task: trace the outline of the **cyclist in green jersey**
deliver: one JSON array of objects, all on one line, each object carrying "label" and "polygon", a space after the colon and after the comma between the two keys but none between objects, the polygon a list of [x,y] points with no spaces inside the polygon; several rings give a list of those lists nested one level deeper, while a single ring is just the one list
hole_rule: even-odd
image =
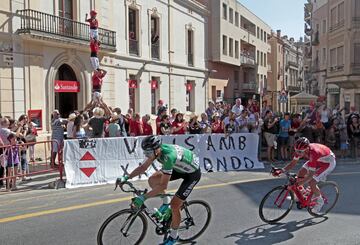
[{"label": "cyclist in green jersey", "polygon": [[[141,175],[150,167],[154,160],[156,160],[162,164],[162,169],[156,172],[149,178],[148,182],[152,190],[146,194],[133,199],[133,204],[137,207],[141,207],[146,199],[164,193],[168,186],[168,182],[179,179],[183,179],[183,181],[175,195],[170,202],[169,197],[163,197],[163,204],[159,210],[163,215],[171,211],[172,219],[170,234],[169,238],[162,244],[165,245],[171,245],[176,243],[178,239],[178,232],[177,230],[180,224],[181,218],[180,210],[183,203],[190,194],[193,189],[199,181],[201,177],[201,172],[199,164],[199,160],[193,152],[183,147],[177,145],[161,144],[160,140],[155,136],[149,136],[143,139],[141,146],[147,158],[144,163],[137,168],[129,175],[117,179],[116,184],[119,185],[134,177]],[[171,210],[169,207],[170,203]]]}]

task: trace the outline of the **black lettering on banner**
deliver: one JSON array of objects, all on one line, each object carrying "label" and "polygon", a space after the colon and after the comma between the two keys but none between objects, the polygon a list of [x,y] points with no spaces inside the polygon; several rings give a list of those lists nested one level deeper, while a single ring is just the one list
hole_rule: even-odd
[{"label": "black lettering on banner", "polygon": [[212,142],[211,136],[209,134],[207,142],[208,145],[207,150],[208,152],[210,149],[211,146],[213,150],[213,151],[217,151],[216,150]]},{"label": "black lettering on banner", "polygon": [[223,157],[223,163],[218,157],[217,160],[217,171],[220,171],[220,165],[223,167],[225,172],[229,171],[227,170],[227,166],[226,159],[227,158]]},{"label": "black lettering on banner", "polygon": [[171,144],[176,145],[176,137],[173,138],[173,143]]},{"label": "black lettering on banner", "polygon": [[155,171],[159,171],[159,170],[153,161],[152,166]]},{"label": "black lettering on banner", "polygon": [[[250,159],[248,157],[244,157],[245,167],[246,169],[250,169],[249,168],[251,169],[254,168],[254,162]],[[249,162],[251,165],[251,167],[249,167]]]},{"label": "black lettering on banner", "polygon": [[189,136],[189,137],[185,139],[185,144],[191,148],[188,149],[192,151],[196,148],[195,147],[191,142],[188,142],[193,138],[195,137],[193,136]]},{"label": "black lettering on banner", "polygon": [[244,136],[239,136],[239,148],[240,150],[244,150],[246,147],[246,137]]},{"label": "black lettering on banner", "polygon": [[94,139],[79,139],[79,148],[84,149],[91,149],[96,148],[96,140]]},{"label": "black lettering on banner", "polygon": [[[240,168],[242,164],[241,160],[237,157],[236,156],[232,156],[231,159],[232,168],[235,170],[240,169]],[[236,166],[236,162],[237,160],[237,164]]]},{"label": "black lettering on banner", "polygon": [[134,153],[134,152],[136,148],[138,139],[136,138],[133,145],[133,149],[132,147],[131,149],[127,138],[124,138],[124,142],[128,152],[130,154]]},{"label": "black lettering on banner", "polygon": [[[221,137],[220,142],[220,150],[223,150],[223,146],[224,146],[226,150],[233,149],[235,150],[235,144],[234,140],[232,136],[230,136],[226,138],[225,137]],[[226,139],[228,140],[228,144],[226,143]]]},{"label": "black lettering on banner", "polygon": [[[146,171],[145,173],[138,176],[140,180],[143,174],[144,175],[147,177],[148,177],[148,173]],[[144,163],[142,163],[140,161],[139,166],[140,166]]]},{"label": "black lettering on banner", "polygon": [[211,159],[204,157],[203,160],[204,169],[207,171],[213,170],[213,165]]},{"label": "black lettering on banner", "polygon": [[124,173],[124,175],[129,175],[130,174],[127,169],[128,169],[129,165],[130,164],[126,164],[125,168],[122,164],[121,167]]}]

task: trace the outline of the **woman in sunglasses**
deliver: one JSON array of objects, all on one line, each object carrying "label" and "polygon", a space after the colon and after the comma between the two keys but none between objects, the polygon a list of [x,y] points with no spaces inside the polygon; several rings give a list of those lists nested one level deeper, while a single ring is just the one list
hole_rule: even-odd
[{"label": "woman in sunglasses", "polygon": [[300,137],[296,142],[294,146],[295,152],[294,157],[290,164],[274,173],[274,176],[277,176],[284,172],[290,171],[297,163],[301,158],[309,159],[301,168],[298,173],[298,177],[297,182],[299,190],[304,189],[303,185],[308,183],[311,189],[314,194],[314,201],[316,201],[316,205],[314,206],[312,211],[317,214],[321,209],[324,204],[324,201],[320,194],[320,190],[317,185],[317,183],[326,179],[326,176],[330,174],[334,169],[336,165],[336,161],[335,154],[326,146],[321,144],[311,143],[306,137]]}]

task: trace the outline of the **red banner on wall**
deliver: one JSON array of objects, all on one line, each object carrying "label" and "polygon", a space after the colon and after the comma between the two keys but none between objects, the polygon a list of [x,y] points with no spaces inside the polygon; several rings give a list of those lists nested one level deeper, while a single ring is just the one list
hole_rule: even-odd
[{"label": "red banner on wall", "polygon": [[63,93],[65,92],[70,93],[76,93],[80,92],[80,86],[78,81],[67,81],[55,80],[55,84],[54,86],[55,92]]}]

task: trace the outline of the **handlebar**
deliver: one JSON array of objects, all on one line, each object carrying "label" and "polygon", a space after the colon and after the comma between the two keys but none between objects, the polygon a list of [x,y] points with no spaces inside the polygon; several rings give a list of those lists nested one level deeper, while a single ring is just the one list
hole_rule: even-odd
[{"label": "handlebar", "polygon": [[[131,182],[127,181],[125,183],[117,185],[116,183],[114,191],[116,190],[118,186],[119,186],[122,191],[126,193],[133,193],[138,196],[146,194],[148,191],[147,189],[141,190],[136,188]],[[128,188],[130,189],[126,189],[126,186],[130,187]]]},{"label": "handlebar", "polygon": [[[297,174],[288,172],[282,172],[287,178],[292,186],[294,184],[297,182]],[[270,171],[270,174],[272,174],[279,170],[283,171],[282,169],[278,168],[277,168],[274,166],[273,165]]]}]

